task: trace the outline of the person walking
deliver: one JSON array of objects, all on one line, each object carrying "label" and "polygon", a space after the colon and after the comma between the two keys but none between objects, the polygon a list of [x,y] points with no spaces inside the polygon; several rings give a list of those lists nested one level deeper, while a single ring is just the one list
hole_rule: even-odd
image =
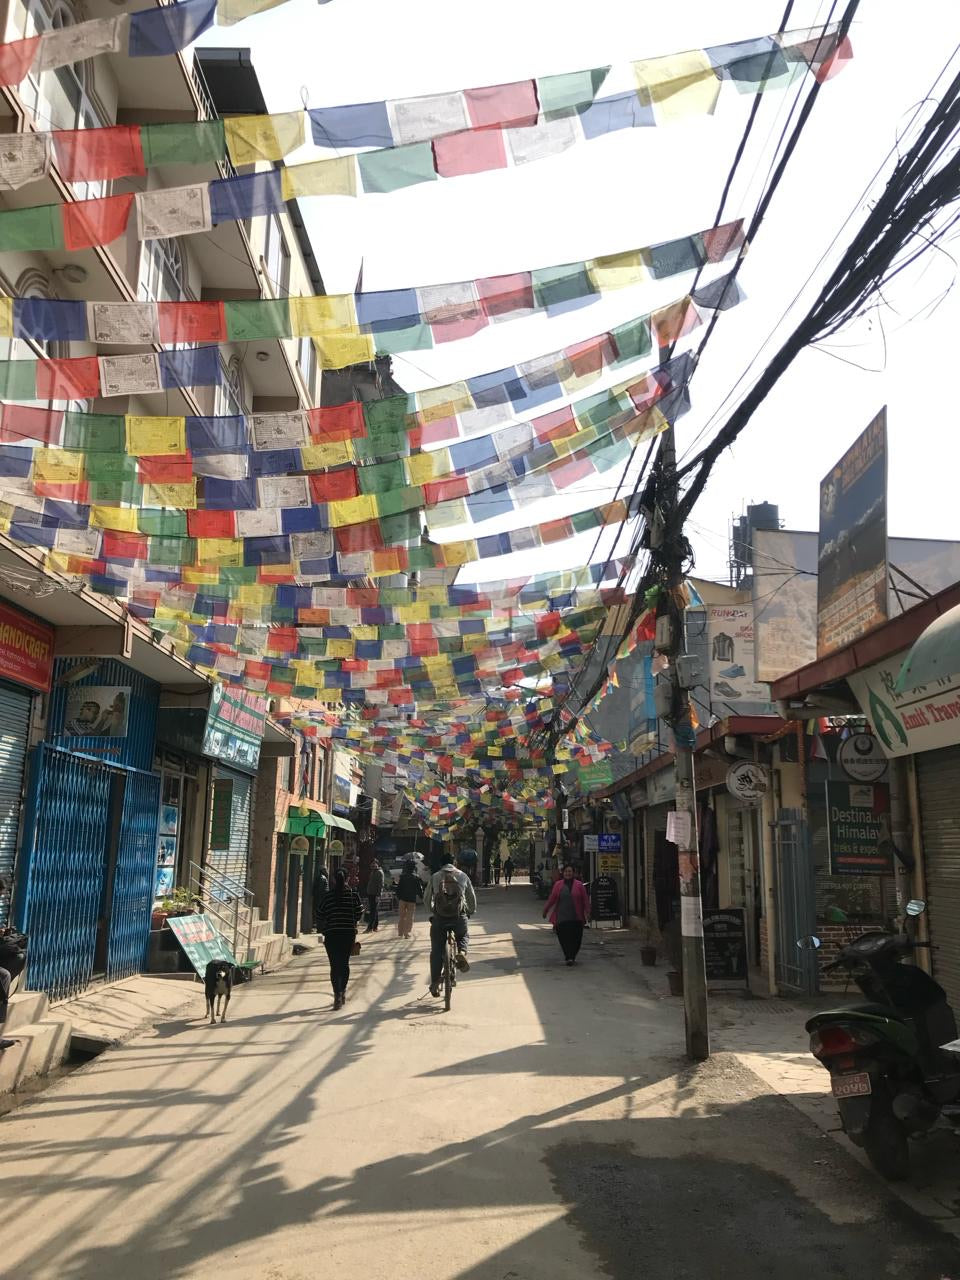
[{"label": "person walking", "polygon": [[414,860],[408,860],[404,865],[397,886],[398,912],[397,931],[399,937],[406,938],[412,937],[417,902],[422,901],[424,893],[424,885],[416,873]]},{"label": "person walking", "polygon": [[314,878],[313,891],[314,926],[317,933],[322,933],[319,924],[319,913],[323,902],[329,890],[329,878],[324,864],[320,862],[316,866]]},{"label": "person walking", "polygon": [[375,857],[371,864],[371,869],[366,889],[366,894],[368,902],[368,923],[365,932],[374,932],[379,930],[379,899],[383,892],[385,880],[384,873],[378,861]]},{"label": "person walking", "polygon": [[318,911],[318,925],[323,931],[325,948],[329,960],[331,981],[334,994],[334,1010],[340,1009],[344,1005],[350,974],[350,959],[356,940],[357,926],[363,912],[363,906],[359,894],[348,886],[344,870],[339,869],[336,873],[333,887],[326,895]]},{"label": "person walking", "polygon": [[573,966],[582,943],[584,926],[589,918],[590,902],[584,885],[575,875],[573,866],[568,863],[563,867],[561,877],[555,884],[543,911],[543,918],[549,917],[556,931],[567,966]]},{"label": "person walking", "polygon": [[496,885],[500,885],[502,870],[502,862],[499,850],[495,855],[493,860],[494,880]]},{"label": "person walking", "polygon": [[512,857],[508,857],[503,867],[504,878],[506,887],[510,886],[514,872],[514,865]]}]

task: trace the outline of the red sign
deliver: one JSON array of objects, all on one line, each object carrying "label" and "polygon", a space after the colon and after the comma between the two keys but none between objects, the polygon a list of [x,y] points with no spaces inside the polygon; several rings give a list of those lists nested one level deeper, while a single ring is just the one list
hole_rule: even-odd
[{"label": "red sign", "polygon": [[42,692],[50,690],[53,663],[54,629],[12,608],[0,603],[0,678],[4,678]]}]

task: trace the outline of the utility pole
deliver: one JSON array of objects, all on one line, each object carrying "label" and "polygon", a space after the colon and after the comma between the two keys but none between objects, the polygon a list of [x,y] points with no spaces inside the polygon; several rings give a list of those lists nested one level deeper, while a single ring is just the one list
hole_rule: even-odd
[{"label": "utility pole", "polygon": [[657,606],[656,649],[668,663],[657,684],[662,690],[656,709],[672,730],[675,745],[676,811],[675,839],[677,847],[680,891],[682,963],[687,1057],[698,1062],[710,1057],[709,1025],[701,896],[694,754],[695,734],[688,689],[698,681],[685,650],[683,573],[689,547],[678,522],[678,489],[674,427],[670,425],[663,434],[659,452],[660,479],[650,545],[664,570],[664,588]]}]

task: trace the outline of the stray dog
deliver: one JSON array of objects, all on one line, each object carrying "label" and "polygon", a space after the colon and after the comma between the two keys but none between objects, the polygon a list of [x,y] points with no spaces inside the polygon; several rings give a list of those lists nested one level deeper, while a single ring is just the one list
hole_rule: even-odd
[{"label": "stray dog", "polygon": [[207,1013],[211,1024],[216,1023],[216,1014],[219,1013],[221,1023],[225,1022],[226,1012],[230,1001],[233,982],[233,966],[225,961],[212,959],[206,967],[204,981]]}]

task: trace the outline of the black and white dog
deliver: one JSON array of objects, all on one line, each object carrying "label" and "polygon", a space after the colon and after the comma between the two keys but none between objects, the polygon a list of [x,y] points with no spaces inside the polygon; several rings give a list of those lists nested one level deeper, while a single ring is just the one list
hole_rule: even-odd
[{"label": "black and white dog", "polygon": [[225,1022],[226,1012],[230,1001],[233,982],[233,966],[225,960],[211,960],[206,967],[204,981],[207,1013],[211,1024],[216,1023],[216,1014],[219,1013],[221,1023]]}]

